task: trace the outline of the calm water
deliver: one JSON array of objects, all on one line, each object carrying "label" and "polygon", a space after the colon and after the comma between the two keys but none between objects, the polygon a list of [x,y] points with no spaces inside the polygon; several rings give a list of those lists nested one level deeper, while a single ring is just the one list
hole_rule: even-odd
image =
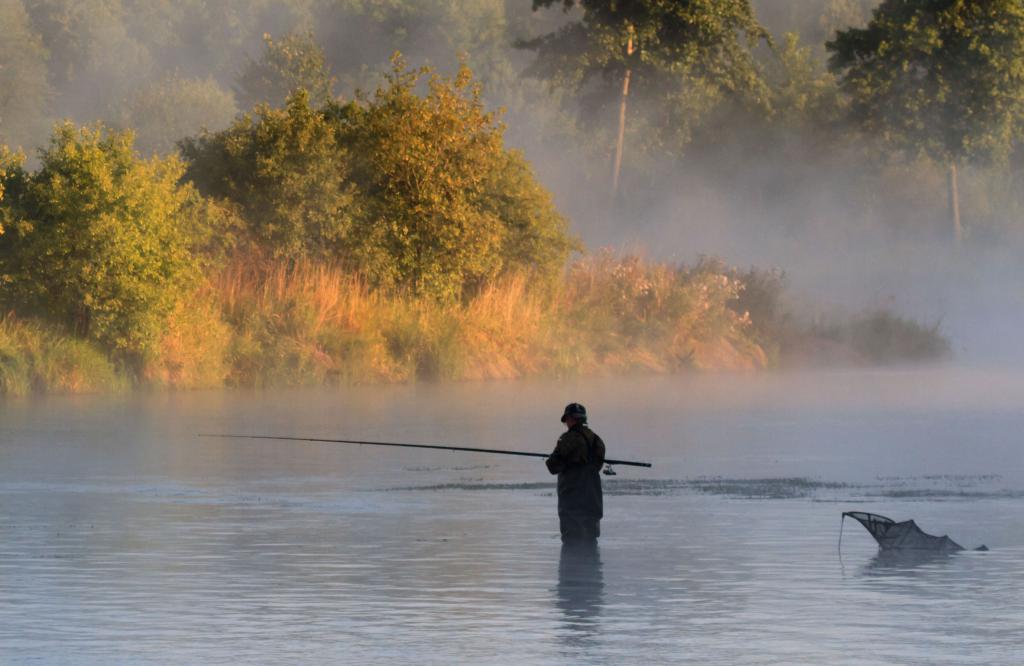
[{"label": "calm water", "polygon": [[[1024,655],[1024,374],[943,369],[915,371],[849,372],[748,377],[685,377],[568,383],[532,382],[255,393],[198,393],[107,398],[54,398],[0,403],[0,663],[489,663],[1020,664]],[[563,404],[575,399],[587,405],[612,457],[651,459],[654,469],[620,468],[606,483],[606,517],[599,549],[562,551],[550,480],[539,459],[277,442],[198,439],[199,432],[253,432],[432,442],[543,451],[553,445]],[[880,558],[866,531],[847,520],[840,558],[837,545],[842,510],[872,510],[898,519],[915,518],[925,530],[993,550],[917,561]]]}]

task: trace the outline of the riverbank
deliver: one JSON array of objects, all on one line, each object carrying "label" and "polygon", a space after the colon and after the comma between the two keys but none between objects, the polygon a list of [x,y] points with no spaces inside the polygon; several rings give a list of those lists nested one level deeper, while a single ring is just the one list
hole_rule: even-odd
[{"label": "riverbank", "polygon": [[257,387],[509,379],[543,376],[585,376],[692,371],[756,371],[779,366],[856,365],[936,359],[948,354],[949,344],[936,329],[880,311],[828,326],[802,324],[781,306],[782,276],[774,272],[739,272],[714,259],[679,267],[603,252],[576,261],[555,285],[535,286],[522,277],[510,277],[483,288],[465,302],[448,302],[370,287],[359,275],[329,263],[235,260],[208,277],[196,292],[178,302],[156,351],[135,372],[121,366],[98,346],[42,322],[8,315],[0,321],[0,394],[106,392],[137,386],[189,389],[226,386]]}]

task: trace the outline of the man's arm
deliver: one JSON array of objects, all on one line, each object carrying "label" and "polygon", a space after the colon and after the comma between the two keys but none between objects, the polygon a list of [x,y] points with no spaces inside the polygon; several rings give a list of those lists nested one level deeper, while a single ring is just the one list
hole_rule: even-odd
[{"label": "man's arm", "polygon": [[583,439],[583,435],[572,430],[566,430],[558,440],[555,449],[545,461],[548,466],[548,470],[553,474],[562,473],[569,465],[579,464],[586,459],[587,451],[587,441]]},{"label": "man's arm", "polygon": [[552,454],[545,461],[548,469],[551,474],[558,474],[562,472],[572,463],[577,461],[579,457],[579,443],[575,441],[574,433],[569,431],[561,435]]}]

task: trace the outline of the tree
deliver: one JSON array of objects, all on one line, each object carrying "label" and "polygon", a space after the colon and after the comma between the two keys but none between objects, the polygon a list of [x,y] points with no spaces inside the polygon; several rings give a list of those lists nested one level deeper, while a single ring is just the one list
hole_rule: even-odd
[{"label": "tree", "polygon": [[0,41],[0,144],[29,146],[33,144],[40,130],[45,134],[46,110],[52,93],[47,78],[47,53],[40,38],[32,32],[26,12],[20,0],[0,0],[0,24],[3,28],[3,37]]},{"label": "tree", "polygon": [[1019,135],[1024,114],[1024,4],[1019,0],[989,0],[983,3],[960,0],[886,0],[876,9],[867,28],[842,31],[826,46],[831,53],[830,67],[841,76],[841,84],[851,98],[850,115],[865,131],[881,136],[887,144],[913,158],[923,154],[948,166],[949,207],[956,240],[962,237],[956,167],[966,162],[1003,161]]},{"label": "tree", "polygon": [[506,151],[502,158],[495,163],[489,171],[479,206],[489,214],[496,216],[507,230],[499,252],[504,272],[526,274],[536,283],[552,282],[564,266],[570,252],[579,249],[578,244],[567,235],[567,223],[555,207],[550,194],[537,180],[529,163],[519,151]]},{"label": "tree", "polygon": [[575,243],[567,236],[567,226],[521,154],[505,149],[497,114],[486,111],[470,71],[464,66],[454,78],[439,76],[427,68],[409,71],[397,55],[392,70],[372,96],[361,93],[349,104],[330,103],[316,111],[303,89],[293,95],[284,110],[261,105],[254,115],[244,115],[224,132],[202,134],[181,144],[189,166],[187,174],[201,192],[222,204],[221,210],[237,208],[259,250],[281,260],[304,257],[341,260],[362,272],[374,286],[402,289],[443,300],[459,299],[486,281],[507,272],[526,273],[536,281],[546,282],[559,273]]},{"label": "tree", "polygon": [[318,4],[316,31],[326,51],[328,61],[335,64],[345,92],[375,85],[383,65],[386,69],[390,56],[398,50],[414,62],[448,62],[456,54],[465,54],[468,63],[476,74],[491,74],[494,68],[508,65],[509,22],[519,17],[529,18],[531,13],[527,2],[500,0],[331,0]]},{"label": "tree", "polygon": [[534,9],[560,4],[567,10],[579,6],[582,17],[541,38],[522,44],[538,53],[530,72],[585,94],[584,108],[605,109],[614,98],[618,101],[619,117],[612,187],[617,187],[626,123],[626,102],[631,90],[656,121],[652,124],[650,142],[677,150],[688,142],[695,124],[725,97],[740,98],[759,104],[766,103],[766,90],[749,49],[769,36],[754,17],[749,0],[681,0],[674,2],[647,0],[621,2],[614,0],[533,0]]},{"label": "tree", "polygon": [[264,34],[265,49],[259,61],[249,59],[238,79],[236,93],[243,109],[249,109],[260,103],[267,103],[273,106],[279,106],[293,93],[300,89],[306,90],[313,105],[319,107],[334,98],[333,89],[335,81],[326,64],[323,51],[310,32],[286,34],[280,41],[275,41],[270,34]]},{"label": "tree", "polygon": [[[405,287],[443,300],[460,298],[475,287],[504,272],[529,269],[536,277],[547,277],[560,270],[574,245],[567,235],[565,220],[556,212],[548,194],[539,187],[522,157],[503,148],[503,129],[494,113],[485,111],[478,86],[465,66],[451,79],[425,69],[409,71],[396,54],[392,71],[371,98],[361,98],[339,109],[340,134],[351,152],[352,180],[360,192],[359,221],[353,226],[352,253],[380,285]],[[415,92],[425,78],[428,90],[423,97]]]},{"label": "tree", "polygon": [[752,7],[759,21],[774,35],[793,33],[799,35],[800,41],[812,46],[815,56],[824,56],[825,42],[834,36],[835,31],[866,24],[870,16],[871,9],[879,4],[879,0],[752,0]]},{"label": "tree", "polygon": [[55,105],[58,117],[72,117],[92,120],[116,118],[118,105],[138,83],[152,76],[155,62],[146,44],[130,35],[124,22],[127,11],[124,0],[38,0],[24,3],[35,30],[40,36],[49,53],[49,79],[58,93]]},{"label": "tree", "polygon": [[238,207],[253,239],[272,257],[336,257],[343,253],[351,224],[352,186],[348,180],[348,154],[338,139],[335,125],[324,112],[312,109],[307,91],[299,90],[288,101],[285,109],[275,109],[266,105],[258,106],[253,115],[242,115],[225,131],[214,133],[205,132],[182,143],[182,150],[188,164],[187,176],[203,194]]},{"label": "tree", "polygon": [[814,57],[811,48],[801,45],[796,33],[785,33],[780,47],[776,48],[775,55],[766,68],[766,78],[769,83],[773,113],[772,121],[800,130],[804,134],[810,134],[819,126],[837,119],[839,106],[839,92],[835,77],[827,70],[823,61]]},{"label": "tree", "polygon": [[79,335],[100,342],[117,357],[135,369],[153,351],[169,315],[183,289],[190,285],[195,272],[182,213],[190,195],[188,187],[179,184],[184,167],[176,158],[139,160],[133,152],[131,134],[84,128],[67,123],[57,128],[48,148],[40,153],[41,169],[30,174],[18,166],[4,171],[5,198],[0,205],[8,228],[0,240],[0,283],[4,283],[6,304],[55,320]]},{"label": "tree", "polygon": [[171,75],[139,89],[127,102],[121,112],[120,125],[126,129],[132,129],[136,135],[136,147],[143,155],[155,152],[164,154],[177,150],[177,142],[195,134],[204,129],[218,130],[228,125],[237,112],[233,96],[211,79],[188,79],[175,75]]}]

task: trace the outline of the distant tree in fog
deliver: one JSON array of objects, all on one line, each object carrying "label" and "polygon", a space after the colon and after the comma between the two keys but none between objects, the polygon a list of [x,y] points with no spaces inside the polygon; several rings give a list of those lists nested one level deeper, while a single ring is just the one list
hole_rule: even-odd
[{"label": "distant tree in fog", "polygon": [[56,117],[69,117],[87,121],[116,118],[119,106],[135,86],[152,75],[155,65],[153,57],[144,41],[129,32],[123,20],[129,11],[122,0],[47,0],[24,3],[34,28],[49,53],[49,80],[57,92],[54,104]]},{"label": "distant tree in fog", "polygon": [[892,147],[912,157],[923,154],[948,166],[949,206],[956,239],[962,238],[956,166],[967,162],[1004,161],[1021,132],[1024,115],[1024,3],[1019,0],[993,0],[969,3],[962,0],[887,0],[878,7],[866,28],[841,31],[827,46],[831,54],[830,67],[841,76],[842,85],[851,97],[850,117],[866,131],[878,135]]},{"label": "distant tree in fog", "polygon": [[641,140],[648,145],[677,150],[689,141],[696,124],[726,98],[739,99],[758,106],[767,104],[767,91],[750,50],[758,43],[768,39],[767,33],[755,18],[749,0],[698,0],[617,2],[613,0],[533,0],[534,10],[559,5],[568,10],[579,7],[580,17],[546,36],[522,44],[538,53],[530,72],[583,94],[582,105],[591,120],[608,121],[608,111],[617,105],[619,114],[613,182],[617,183],[625,133],[627,96],[634,94],[647,117],[646,136]]},{"label": "distant tree in fog", "polygon": [[122,109],[119,125],[127,129],[133,129],[136,134],[136,149],[143,154],[171,152],[175,150],[177,142],[204,129],[218,130],[228,125],[237,112],[233,96],[211,79],[190,79],[172,75],[142,87],[129,98]]},{"label": "distant tree in fog", "polygon": [[814,57],[812,47],[803,45],[795,33],[786,33],[775,51],[775,57],[769,60],[765,68],[765,76],[770,85],[773,114],[769,120],[782,122],[789,127],[799,129],[810,134],[817,126],[835,119],[839,105],[836,78],[825,68],[824,63]]},{"label": "distant tree in fog", "polygon": [[2,32],[0,39],[0,144],[31,146],[45,125],[46,110],[52,92],[48,83],[47,53],[40,38],[33,33],[21,0],[0,0],[0,28]]},{"label": "distant tree in fog", "polygon": [[335,79],[329,71],[323,51],[310,32],[302,33],[289,33],[277,42],[268,34],[264,35],[265,49],[259,60],[249,59],[239,76],[236,89],[239,102],[243,109],[249,109],[261,103],[268,103],[274,106],[281,106],[289,95],[300,89],[307,90],[312,105],[320,106],[333,99]]},{"label": "distant tree in fog", "polygon": [[862,26],[869,20],[872,9],[879,4],[880,0],[752,0],[753,9],[759,21],[775,35],[791,32],[798,34],[801,41],[815,49],[815,56],[823,54],[825,42],[834,36],[834,32],[853,26]]}]

